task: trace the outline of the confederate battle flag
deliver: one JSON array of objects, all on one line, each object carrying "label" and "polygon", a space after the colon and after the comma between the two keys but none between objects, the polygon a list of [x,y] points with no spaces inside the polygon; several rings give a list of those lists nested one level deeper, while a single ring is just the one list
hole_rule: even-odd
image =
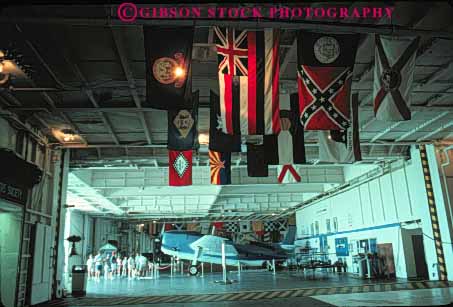
[{"label": "confederate battle flag", "polygon": [[352,75],[359,37],[357,34],[326,34],[309,32],[301,30],[298,34],[298,87],[299,91],[300,119],[305,130],[345,130],[350,124],[350,113],[349,109]]}]

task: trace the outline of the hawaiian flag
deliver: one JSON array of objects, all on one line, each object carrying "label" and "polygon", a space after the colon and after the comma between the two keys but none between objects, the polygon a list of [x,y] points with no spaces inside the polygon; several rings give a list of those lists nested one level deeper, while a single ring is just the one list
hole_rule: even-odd
[{"label": "hawaiian flag", "polygon": [[276,134],[280,131],[279,112],[279,47],[280,33],[278,29],[266,29],[262,31],[251,31],[214,27],[219,64],[220,112],[223,132],[232,135],[263,135]]},{"label": "hawaiian flag", "polygon": [[420,37],[402,37],[384,36],[376,35],[376,48],[375,53],[376,63],[374,71],[374,85],[373,89],[374,97],[374,110],[376,119],[388,121],[402,121],[411,119],[411,113],[408,107],[410,103],[409,99],[413,82],[416,56]]},{"label": "hawaiian flag", "polygon": [[359,37],[357,34],[326,34],[310,32],[301,30],[298,34],[298,80],[300,119],[305,130],[346,130],[350,124],[350,112],[349,105],[353,70]]},{"label": "hawaiian flag", "polygon": [[192,185],[192,150],[180,151],[169,150],[169,186],[181,186]]},{"label": "hawaiian flag", "polygon": [[218,185],[222,185],[231,184],[231,153],[227,152],[223,152],[223,153],[210,150],[209,151],[210,170],[211,180],[211,184]]}]

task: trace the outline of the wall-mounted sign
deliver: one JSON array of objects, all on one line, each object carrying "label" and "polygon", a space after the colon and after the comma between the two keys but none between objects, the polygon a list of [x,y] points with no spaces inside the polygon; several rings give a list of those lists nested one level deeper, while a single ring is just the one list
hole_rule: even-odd
[{"label": "wall-mounted sign", "polygon": [[13,151],[2,148],[0,148],[0,160],[2,163],[2,168],[0,172],[0,198],[19,204],[24,205],[26,204],[29,190],[30,189],[41,181],[43,173],[37,166],[24,160]]},{"label": "wall-mounted sign", "polygon": [[336,255],[339,256],[348,256],[349,254],[348,240],[347,237],[342,237],[344,238],[337,238],[335,239],[335,243]]},{"label": "wall-mounted sign", "polygon": [[9,201],[23,205],[25,205],[27,201],[27,190],[26,188],[14,186],[10,184],[0,181],[0,198],[2,198]]}]

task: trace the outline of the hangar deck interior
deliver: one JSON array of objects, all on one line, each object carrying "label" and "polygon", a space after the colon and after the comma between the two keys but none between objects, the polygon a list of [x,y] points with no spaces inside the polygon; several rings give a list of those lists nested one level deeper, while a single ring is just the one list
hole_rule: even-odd
[{"label": "hangar deck interior", "polygon": [[[98,5],[10,5],[0,10],[0,22],[2,26],[0,86],[0,238],[0,306],[71,306],[144,305],[232,306],[297,304],[311,306],[345,305],[350,306],[444,304],[452,302],[449,281],[453,280],[453,164],[453,7],[450,1],[394,1],[394,18],[337,18],[332,21],[314,17],[307,21],[267,20],[260,21],[205,19],[138,19],[132,23],[124,23],[117,18],[118,4]],[[330,33],[360,33],[352,77],[351,93],[358,98],[361,160],[351,163],[321,161],[319,132],[306,130],[304,136],[306,163],[293,165],[301,179],[279,182],[280,165],[269,165],[267,177],[249,177],[246,146],[231,155],[231,185],[212,185],[209,151],[211,92],[219,94],[218,61],[213,26],[259,29],[269,27],[281,30],[279,56],[280,96],[287,96],[298,91],[298,31],[302,29]],[[193,151],[191,186],[169,187],[168,125],[166,112],[147,105],[147,71],[143,28],[157,25],[172,27],[193,26],[192,73],[192,92],[199,91],[197,130],[199,147]],[[277,258],[277,245],[288,236],[294,228],[293,248],[285,261],[273,265],[272,256],[260,267],[228,265],[224,277],[221,265],[197,264],[197,276],[190,276],[191,260],[159,256],[164,232],[197,232],[227,237],[235,244],[254,244],[254,248],[270,245]],[[379,35],[420,37],[409,99],[410,120],[390,122],[376,119],[374,109],[375,36]],[[86,265],[90,253],[94,256],[99,252],[124,257],[139,254],[146,258],[137,273],[105,275],[103,266],[99,280],[92,276],[88,279],[86,296],[80,297],[71,294],[77,272],[71,272],[74,266]],[[387,2],[334,2],[281,3],[286,7],[344,7],[349,9],[390,6]],[[258,5],[269,8],[271,4],[241,3],[230,6],[246,8]],[[166,8],[189,6],[180,4],[158,4]],[[230,284],[215,283],[226,279],[235,281]]]}]

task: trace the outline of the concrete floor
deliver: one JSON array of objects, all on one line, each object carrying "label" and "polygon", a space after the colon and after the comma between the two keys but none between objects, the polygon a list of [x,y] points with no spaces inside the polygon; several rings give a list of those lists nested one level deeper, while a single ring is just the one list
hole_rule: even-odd
[{"label": "concrete floor", "polygon": [[399,291],[383,292],[365,293],[345,294],[327,295],[313,296],[312,298],[337,306],[406,306],[422,306],[445,305],[453,303],[453,288],[438,288],[436,289],[423,289],[408,291]]},{"label": "concrete floor", "polygon": [[195,293],[199,294],[224,293],[242,291],[252,291],[286,289],[303,288],[355,286],[360,286],[366,284],[371,284],[376,282],[354,278],[352,275],[344,273],[330,273],[316,272],[314,278],[312,273],[292,272],[277,272],[275,276],[270,272],[243,272],[240,275],[235,272],[228,273],[228,279],[238,280],[232,284],[226,285],[214,283],[222,279],[222,274],[216,273],[208,273],[203,277],[198,277],[182,276],[180,273],[171,278],[168,274],[161,274],[159,279],[135,279],[129,280],[125,278],[110,280],[101,279],[100,281],[89,280],[87,288],[87,297],[135,296],[174,295],[191,295]]},{"label": "concrete floor", "polygon": [[42,305],[46,307],[91,306],[160,306],[164,307],[175,306],[201,307],[218,306],[339,306],[393,306],[404,305],[408,306],[435,305],[449,304],[453,299],[453,288],[448,288],[449,284],[445,282],[433,281],[409,281],[405,280],[381,281],[361,280],[347,273],[316,272],[314,279],[311,272],[306,273],[298,272],[278,272],[274,275],[268,271],[254,272],[243,272],[240,276],[235,272],[230,272],[228,278],[238,281],[228,285],[219,284],[214,282],[222,279],[222,275],[218,273],[208,273],[203,277],[193,277],[179,274],[173,277],[166,273],[162,273],[159,279],[137,279],[129,280],[125,278],[111,280],[89,281],[87,291],[87,296],[79,298],[71,297],[46,303]]},{"label": "concrete floor", "polygon": [[[286,306],[315,306],[313,307],[337,306],[424,306],[445,305],[453,302],[453,288],[444,288],[440,289],[424,289],[405,291],[377,292],[373,293],[338,294],[334,295],[325,295],[309,297],[301,297],[244,301],[214,302],[210,302],[178,303],[152,304],[120,305],[123,307],[150,307],[154,306],[167,307],[173,306],[196,307],[208,307],[212,306],[227,307],[235,306],[240,307],[247,306],[273,306],[277,307]],[[78,305],[67,304],[66,307],[74,307]],[[97,307],[92,304],[91,307]]]}]

